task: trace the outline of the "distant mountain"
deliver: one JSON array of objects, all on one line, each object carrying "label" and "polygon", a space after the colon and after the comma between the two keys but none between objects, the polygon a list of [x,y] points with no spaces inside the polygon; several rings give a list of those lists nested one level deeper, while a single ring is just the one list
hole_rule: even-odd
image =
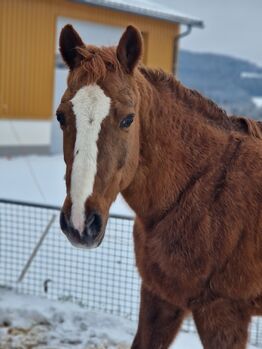
[{"label": "distant mountain", "polygon": [[179,55],[178,76],[182,83],[191,88],[196,89],[203,94],[213,100],[219,105],[226,109],[229,113],[246,115],[258,119],[262,119],[262,109],[257,107],[251,98],[258,96],[262,96],[262,68],[259,67],[247,61],[223,55],[204,53],[198,53],[182,50]]}]

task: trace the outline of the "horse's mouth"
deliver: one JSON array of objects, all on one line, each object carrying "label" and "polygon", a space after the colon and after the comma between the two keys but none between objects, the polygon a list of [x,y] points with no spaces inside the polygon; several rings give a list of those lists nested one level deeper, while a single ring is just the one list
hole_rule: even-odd
[{"label": "horse's mouth", "polygon": [[102,242],[104,237],[104,234],[102,233],[100,238],[100,233],[99,236],[94,240],[92,240],[89,238],[79,236],[66,232],[63,231],[63,232],[74,247],[80,248],[83,249],[92,249],[96,248],[101,245]]},{"label": "horse's mouth", "polygon": [[66,231],[62,230],[64,234],[65,234],[67,238],[73,246],[78,248],[85,249],[93,249],[98,247],[102,243],[104,236],[104,232],[100,232],[96,239],[95,240],[89,237],[84,235],[80,235],[77,230],[73,232],[71,231]]}]

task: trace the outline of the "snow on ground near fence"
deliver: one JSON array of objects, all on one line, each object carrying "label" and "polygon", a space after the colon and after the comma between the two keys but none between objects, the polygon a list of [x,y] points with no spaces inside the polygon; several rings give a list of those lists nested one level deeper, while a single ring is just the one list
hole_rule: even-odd
[{"label": "snow on ground near fence", "polygon": [[[65,172],[65,167],[62,155],[57,155],[55,156],[29,156],[9,158],[0,158],[0,197],[9,199],[61,206],[65,197],[65,183],[63,179]],[[118,196],[117,200],[113,204],[110,211],[112,213],[127,215],[133,215],[131,210],[124,201],[122,197]]]},{"label": "snow on ground near fence", "polygon": [[23,296],[2,290],[0,293],[0,349],[7,349],[15,348],[24,349],[35,348],[48,349],[62,349],[73,348],[77,349],[98,348],[128,348],[129,345],[134,335],[135,327],[133,323],[127,321],[114,316],[82,309],[77,305],[66,302],[54,302],[31,296]]},{"label": "snow on ground near fence", "polygon": [[[71,348],[78,349],[129,349],[137,327],[135,323],[110,315],[91,311],[84,309],[77,305],[66,302],[57,302],[46,300],[40,298],[17,295],[11,292],[0,289],[0,349],[11,349],[15,348],[24,349],[34,348],[41,349],[67,349]],[[201,349],[202,347],[197,336],[193,334],[180,333],[171,349]],[[248,349],[255,349],[255,347],[249,346]]]}]

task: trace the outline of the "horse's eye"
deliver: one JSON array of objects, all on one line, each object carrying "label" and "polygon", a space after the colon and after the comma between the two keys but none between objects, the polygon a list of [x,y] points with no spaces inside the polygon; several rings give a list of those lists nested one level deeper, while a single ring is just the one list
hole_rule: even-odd
[{"label": "horse's eye", "polygon": [[60,124],[60,126],[64,126],[65,124],[65,117],[63,113],[62,112],[58,112],[56,113],[57,119],[57,120]]},{"label": "horse's eye", "polygon": [[121,120],[120,124],[120,128],[128,128],[132,123],[134,119],[134,114],[130,114],[128,115],[123,119]]}]

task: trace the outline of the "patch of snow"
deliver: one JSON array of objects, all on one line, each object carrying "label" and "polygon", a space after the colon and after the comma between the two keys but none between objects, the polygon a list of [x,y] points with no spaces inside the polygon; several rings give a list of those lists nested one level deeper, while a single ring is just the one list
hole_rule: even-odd
[{"label": "patch of snow", "polygon": [[241,78],[254,79],[262,79],[262,75],[261,73],[251,72],[242,72],[241,74]]},{"label": "patch of snow", "polygon": [[[99,312],[90,311],[79,306],[68,302],[55,302],[31,296],[24,296],[0,289],[0,349],[27,349],[31,348],[46,349],[67,349],[71,348],[78,349],[126,349],[130,348],[136,329],[136,324],[121,318]],[[196,334],[180,332],[171,348],[174,349],[201,349],[203,348],[197,335]],[[256,349],[252,345],[247,349]]]},{"label": "patch of snow", "polygon": [[77,305],[66,302],[55,302],[35,297],[21,296],[8,291],[0,290],[0,348],[11,349],[17,348],[22,349],[36,348],[47,349],[66,348],[85,349],[89,348],[104,349],[108,348],[125,349],[129,347],[135,332],[135,324],[126,320],[110,315],[91,311],[84,309]]},{"label": "patch of snow", "polygon": [[252,100],[255,105],[259,108],[262,108],[262,97],[261,96],[259,97],[253,97]]},{"label": "patch of snow", "polygon": [[176,11],[172,6],[167,6],[163,5],[160,1],[142,0],[134,0],[131,2],[127,0],[82,0],[88,4],[94,4],[97,6],[101,6],[129,12],[143,15],[155,18],[160,18],[165,20],[169,20],[173,22],[177,22],[183,24],[190,24],[199,26],[203,25],[201,20],[195,18],[181,13]]}]

